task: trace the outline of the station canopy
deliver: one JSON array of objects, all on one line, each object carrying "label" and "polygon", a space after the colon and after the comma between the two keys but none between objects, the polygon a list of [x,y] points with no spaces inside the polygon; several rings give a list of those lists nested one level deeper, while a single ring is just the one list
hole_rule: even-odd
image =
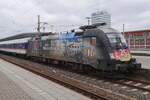
[{"label": "station canopy", "polygon": [[12,36],[1,39],[0,38],[0,42],[5,41],[13,40],[17,39],[28,38],[33,37],[37,35],[43,36],[47,36],[52,34],[54,33],[48,32],[40,32],[42,33],[36,32],[33,32],[29,33],[23,33]]}]

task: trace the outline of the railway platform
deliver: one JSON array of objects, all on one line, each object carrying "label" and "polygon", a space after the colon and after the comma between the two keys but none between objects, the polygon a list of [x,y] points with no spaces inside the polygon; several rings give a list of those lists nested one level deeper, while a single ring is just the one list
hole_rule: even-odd
[{"label": "railway platform", "polygon": [[133,55],[137,55],[138,57],[138,55],[143,56],[150,56],[150,50],[131,50],[131,52]]},{"label": "railway platform", "polygon": [[0,59],[0,100],[91,100],[91,99],[76,92],[64,87],[51,81],[26,70],[19,67],[15,65]]}]

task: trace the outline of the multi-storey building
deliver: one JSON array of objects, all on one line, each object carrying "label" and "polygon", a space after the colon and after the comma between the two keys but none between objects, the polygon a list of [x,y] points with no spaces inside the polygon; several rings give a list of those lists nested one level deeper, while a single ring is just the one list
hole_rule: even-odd
[{"label": "multi-storey building", "polygon": [[94,13],[92,13],[91,18],[92,25],[93,24],[106,23],[105,27],[106,26],[107,27],[111,27],[111,16],[108,12],[104,11],[98,11]]}]

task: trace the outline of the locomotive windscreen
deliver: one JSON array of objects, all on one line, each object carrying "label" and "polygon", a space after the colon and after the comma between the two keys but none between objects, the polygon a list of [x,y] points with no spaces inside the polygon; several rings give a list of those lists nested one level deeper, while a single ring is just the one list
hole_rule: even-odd
[{"label": "locomotive windscreen", "polygon": [[123,49],[127,48],[127,44],[125,39],[123,35],[120,33],[107,33],[107,36],[111,45],[112,48],[115,49]]}]

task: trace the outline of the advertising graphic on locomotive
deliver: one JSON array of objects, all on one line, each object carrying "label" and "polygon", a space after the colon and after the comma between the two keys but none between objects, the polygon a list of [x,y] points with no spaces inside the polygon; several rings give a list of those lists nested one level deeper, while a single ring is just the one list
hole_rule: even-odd
[{"label": "advertising graphic on locomotive", "polygon": [[[29,57],[33,56],[34,57],[40,57],[44,59],[52,59],[60,61],[70,62],[77,63],[85,65],[89,65],[94,68],[99,70],[108,71],[133,71],[141,68],[141,64],[136,62],[136,59],[132,58],[132,56],[129,49],[125,39],[123,35],[119,32],[112,28],[102,28],[92,25],[90,26],[83,26],[79,28],[83,30],[81,32],[77,32],[73,31],[69,32],[62,32],[57,34],[53,34],[46,36],[42,36],[38,35],[29,39],[28,38],[12,40],[5,41],[1,41],[0,44],[0,50],[6,52],[17,53],[25,55]],[[22,50],[22,52],[20,51],[18,50]]]}]

